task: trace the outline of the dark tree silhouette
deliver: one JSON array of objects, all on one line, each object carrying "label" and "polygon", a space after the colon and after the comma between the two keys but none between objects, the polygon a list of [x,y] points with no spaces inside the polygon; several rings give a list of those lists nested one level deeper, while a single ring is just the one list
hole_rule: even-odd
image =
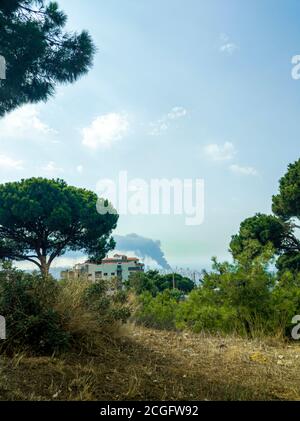
[{"label": "dark tree silhouette", "polygon": [[55,91],[56,83],[71,83],[75,81],[82,75],[88,72],[92,64],[95,48],[88,32],[84,31],[80,33],[70,33],[63,31],[68,17],[60,10],[57,3],[44,0],[0,0],[0,55],[6,59],[6,79],[0,82],[0,116],[26,103],[36,103],[40,101],[46,101]]}]

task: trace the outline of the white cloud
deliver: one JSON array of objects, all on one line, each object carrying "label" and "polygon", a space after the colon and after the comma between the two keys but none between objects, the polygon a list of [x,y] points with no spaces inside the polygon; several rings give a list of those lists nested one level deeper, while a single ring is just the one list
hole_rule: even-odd
[{"label": "white cloud", "polygon": [[82,129],[82,133],[83,137],[82,143],[89,148],[93,149],[97,149],[98,147],[102,147],[106,148],[111,146],[115,142],[122,139],[128,134],[129,128],[129,123],[128,118],[125,114],[121,113],[109,113],[98,117],[93,121],[89,127]]},{"label": "white cloud", "polygon": [[0,130],[2,138],[19,138],[17,139],[26,138],[38,138],[57,133],[52,129],[45,123],[41,120],[38,106],[30,104],[19,108],[6,115],[0,122]]},{"label": "white cloud", "polygon": [[232,172],[236,174],[251,176],[255,176],[258,175],[258,171],[253,167],[246,167],[240,166],[236,164],[234,164],[229,167]]},{"label": "white cloud", "polygon": [[235,156],[236,152],[236,150],[234,146],[231,142],[225,142],[224,145],[212,144],[205,146],[204,151],[207,156],[211,159],[215,161],[223,161],[230,160]]},{"label": "white cloud", "polygon": [[220,52],[230,55],[232,55],[239,49],[238,45],[231,41],[229,37],[225,34],[221,34],[220,39],[221,44],[220,48]]},{"label": "white cloud", "polygon": [[55,163],[56,162],[50,161],[45,166],[41,168],[41,170],[49,175],[56,175],[60,173],[64,172],[63,168],[58,167]]},{"label": "white cloud", "polygon": [[236,44],[232,43],[228,42],[230,43],[227,43],[221,46],[220,49],[221,52],[226,53],[230,55],[232,55],[238,48],[238,46]]},{"label": "white cloud", "polygon": [[0,170],[22,170],[23,168],[23,161],[14,159],[5,155],[0,155]]},{"label": "white cloud", "polygon": [[154,136],[158,136],[169,129],[169,124],[165,121],[162,119],[159,120],[155,122],[151,123],[150,124],[150,128],[149,135]]},{"label": "white cloud", "polygon": [[155,122],[150,123],[150,128],[149,135],[153,136],[157,136],[167,131],[170,127],[172,123],[173,122],[182,118],[186,116],[188,111],[184,108],[179,106],[176,106],[171,109],[169,113],[168,113],[160,119]]},{"label": "white cloud", "polygon": [[173,107],[173,109],[169,112],[167,116],[170,120],[174,120],[178,119],[187,115],[187,110],[185,108],[181,107]]},{"label": "white cloud", "polygon": [[78,165],[76,168],[76,171],[81,174],[83,171],[83,166],[82,165]]}]

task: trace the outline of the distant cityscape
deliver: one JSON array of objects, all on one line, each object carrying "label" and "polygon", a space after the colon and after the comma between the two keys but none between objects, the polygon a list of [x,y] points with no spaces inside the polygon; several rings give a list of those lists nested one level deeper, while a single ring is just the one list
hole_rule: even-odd
[{"label": "distant cityscape", "polygon": [[[115,254],[112,256],[108,256],[102,260],[101,264],[97,264],[89,261],[88,260],[82,263],[78,263],[69,269],[58,269],[59,273],[55,273],[52,275],[60,275],[60,279],[74,279],[85,278],[95,282],[101,280],[109,280],[116,278],[123,282],[128,280],[130,275],[137,272],[145,272],[154,268],[144,264],[139,257],[129,257],[123,254]],[[154,269],[163,275],[172,273],[176,273],[193,280],[194,282],[199,283],[203,276],[203,272],[192,270],[188,268],[180,268],[177,267],[168,269],[158,268]]]}]

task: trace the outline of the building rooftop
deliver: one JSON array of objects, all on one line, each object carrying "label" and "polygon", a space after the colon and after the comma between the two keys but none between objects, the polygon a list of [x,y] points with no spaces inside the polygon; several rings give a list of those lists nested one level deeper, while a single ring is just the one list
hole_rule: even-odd
[{"label": "building rooftop", "polygon": [[137,262],[140,260],[136,257],[128,257],[125,255],[120,255],[116,254],[112,257],[107,257],[102,260],[102,262],[103,264],[108,263],[125,262]]},{"label": "building rooftop", "polygon": [[[134,262],[140,265],[142,265],[144,264],[139,262],[139,258],[135,257],[127,257],[126,255],[122,255],[116,254],[115,255],[111,257],[107,257],[103,259],[102,260],[101,264],[119,263],[123,263]],[[91,263],[92,262],[88,261],[84,263],[87,264]]]}]

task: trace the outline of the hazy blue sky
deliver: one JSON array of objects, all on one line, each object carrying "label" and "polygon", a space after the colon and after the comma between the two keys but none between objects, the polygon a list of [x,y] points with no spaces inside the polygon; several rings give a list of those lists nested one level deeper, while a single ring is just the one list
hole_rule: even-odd
[{"label": "hazy blue sky", "polygon": [[55,97],[46,104],[21,108],[0,121],[1,148],[0,153],[0,174],[2,182],[36,175],[64,178],[70,184],[95,190],[98,179],[116,178],[120,170],[127,170],[130,178],[203,178],[205,182],[205,220],[201,226],[187,227],[182,216],[125,216],[120,218],[117,234],[122,235],[133,233],[159,241],[170,265],[187,266],[199,269],[209,264],[211,256],[226,258],[230,236],[236,232],[241,221],[257,212],[270,212],[272,195],[277,191],[278,181],[289,163],[299,158],[300,81],[291,79],[292,56],[300,53],[300,1],[287,0],[102,0],[58,0],[69,17],[68,28],[74,30],[89,29],[98,48],[93,70],[74,85],[59,88]]}]

